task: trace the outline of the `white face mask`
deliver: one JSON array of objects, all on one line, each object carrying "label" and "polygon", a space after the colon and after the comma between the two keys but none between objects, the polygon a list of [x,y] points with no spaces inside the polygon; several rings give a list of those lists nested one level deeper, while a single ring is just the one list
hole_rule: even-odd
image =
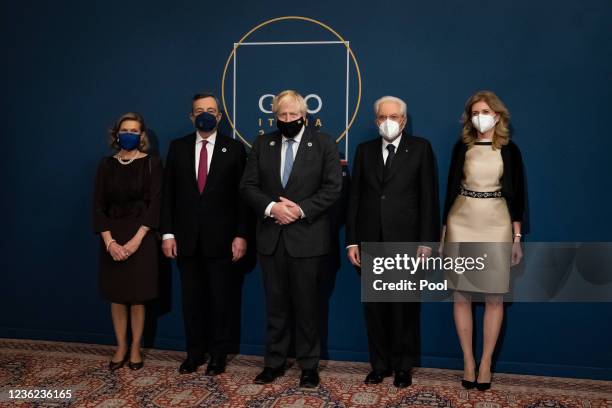
[{"label": "white face mask", "polygon": [[379,134],[388,141],[393,141],[399,136],[400,132],[400,127],[399,123],[390,119],[387,119],[379,125]]},{"label": "white face mask", "polygon": [[495,127],[495,118],[493,115],[489,115],[480,114],[472,117],[472,125],[481,133],[485,133]]}]

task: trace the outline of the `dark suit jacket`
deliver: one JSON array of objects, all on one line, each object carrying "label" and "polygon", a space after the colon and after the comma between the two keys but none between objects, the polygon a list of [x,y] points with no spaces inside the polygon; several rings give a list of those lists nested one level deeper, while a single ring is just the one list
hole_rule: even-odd
[{"label": "dark suit jacket", "polygon": [[381,238],[386,242],[437,242],[439,238],[439,205],[433,152],[430,143],[425,139],[403,133],[394,161],[383,179],[382,139],[380,137],[360,144],[356,151],[349,197],[349,207],[346,224],[346,245],[360,244],[362,242],[378,242]]},{"label": "dark suit jacket", "polygon": [[160,233],[173,233],[177,241],[177,250],[180,256],[193,256],[199,241],[202,255],[213,257],[231,256],[231,243],[236,236],[246,238],[248,230],[247,209],[239,194],[239,183],[245,166],[246,152],[243,143],[217,133],[215,146],[205,187],[201,195],[198,189],[195,167],[195,148],[196,133],[172,141],[169,148],[164,175]]},{"label": "dark suit jacket", "polygon": [[[330,248],[330,224],[328,210],[341,194],[342,175],[337,146],[331,137],[307,126],[303,134],[286,188],[281,185],[280,169],[282,142],[282,137],[279,131],[259,136],[254,143],[246,165],[240,188],[243,198],[255,211],[257,218],[257,249],[260,254],[269,255],[274,253],[282,229],[287,252],[294,257],[312,257],[327,254]],[[265,208],[273,201],[279,201],[280,195],[295,202],[303,209],[306,217],[286,226],[278,226],[273,219],[264,216]]]},{"label": "dark suit jacket", "polygon": [[[502,146],[501,151],[501,155],[503,163],[503,174],[501,182],[502,186],[502,195],[506,201],[512,221],[522,222],[525,209],[525,187],[522,155],[517,145],[510,140],[507,145]],[[449,211],[458,195],[463,177],[463,169],[468,146],[460,140],[455,145],[453,151],[448,175],[447,190],[443,219],[443,223],[445,226]]]}]

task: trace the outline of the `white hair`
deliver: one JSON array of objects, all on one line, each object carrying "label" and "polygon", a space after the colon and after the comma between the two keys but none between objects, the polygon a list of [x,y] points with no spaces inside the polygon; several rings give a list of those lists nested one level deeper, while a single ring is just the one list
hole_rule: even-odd
[{"label": "white hair", "polygon": [[407,114],[407,106],[405,102],[401,99],[397,97],[391,96],[384,96],[375,101],[374,106],[374,111],[375,115],[377,115],[380,104],[384,103],[385,102],[394,102],[400,105],[400,112],[405,118]]}]

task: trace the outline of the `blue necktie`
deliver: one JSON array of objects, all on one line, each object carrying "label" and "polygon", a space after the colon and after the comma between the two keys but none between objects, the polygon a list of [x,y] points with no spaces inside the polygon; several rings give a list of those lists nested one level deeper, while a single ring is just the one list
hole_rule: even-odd
[{"label": "blue necktie", "polygon": [[282,177],[282,183],[283,187],[286,187],[293,165],[294,161],[294,157],[292,145],[295,141],[289,138],[285,140],[287,144],[285,151],[285,156],[284,167]]}]

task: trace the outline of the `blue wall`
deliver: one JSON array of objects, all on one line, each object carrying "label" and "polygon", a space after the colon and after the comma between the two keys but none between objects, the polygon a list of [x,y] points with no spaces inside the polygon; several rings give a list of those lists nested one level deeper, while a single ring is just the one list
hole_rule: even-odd
[{"label": "blue wall", "polygon": [[[477,89],[492,89],[501,96],[511,110],[515,136],[526,161],[529,193],[529,241],[610,241],[611,163],[612,140],[608,118],[612,109],[612,4],[608,0],[566,1],[460,2],[456,1],[324,2],[239,1],[209,2],[147,2],[2,2],[2,43],[5,78],[2,95],[3,195],[0,206],[3,213],[0,302],[0,336],[113,343],[108,305],[97,297],[97,244],[90,230],[90,204],[93,176],[98,159],[107,153],[104,132],[121,113],[132,110],[144,113],[164,155],[170,140],[191,131],[187,116],[193,92],[205,89],[220,93],[220,78],[231,45],[256,24],[279,15],[303,15],[324,21],[348,39],[358,58],[363,78],[363,106],[351,132],[350,159],[358,142],[375,136],[370,104],[382,94],[395,94],[408,101],[414,132],[431,140],[440,168],[440,185],[443,192],[451,147],[458,134],[462,103]],[[500,347],[498,371],[612,379],[612,304],[545,304],[523,303],[508,306],[504,340]],[[344,258],[330,302],[328,349],[331,358],[365,360],[367,347],[357,277]],[[460,350],[454,331],[451,304],[425,304],[422,309],[422,365],[461,368]],[[258,270],[245,277],[241,348],[244,353],[262,353],[265,304]],[[183,348],[179,285],[177,274],[172,275],[172,309],[158,321],[156,347]],[[300,41],[301,28],[286,31],[287,37]]]}]

